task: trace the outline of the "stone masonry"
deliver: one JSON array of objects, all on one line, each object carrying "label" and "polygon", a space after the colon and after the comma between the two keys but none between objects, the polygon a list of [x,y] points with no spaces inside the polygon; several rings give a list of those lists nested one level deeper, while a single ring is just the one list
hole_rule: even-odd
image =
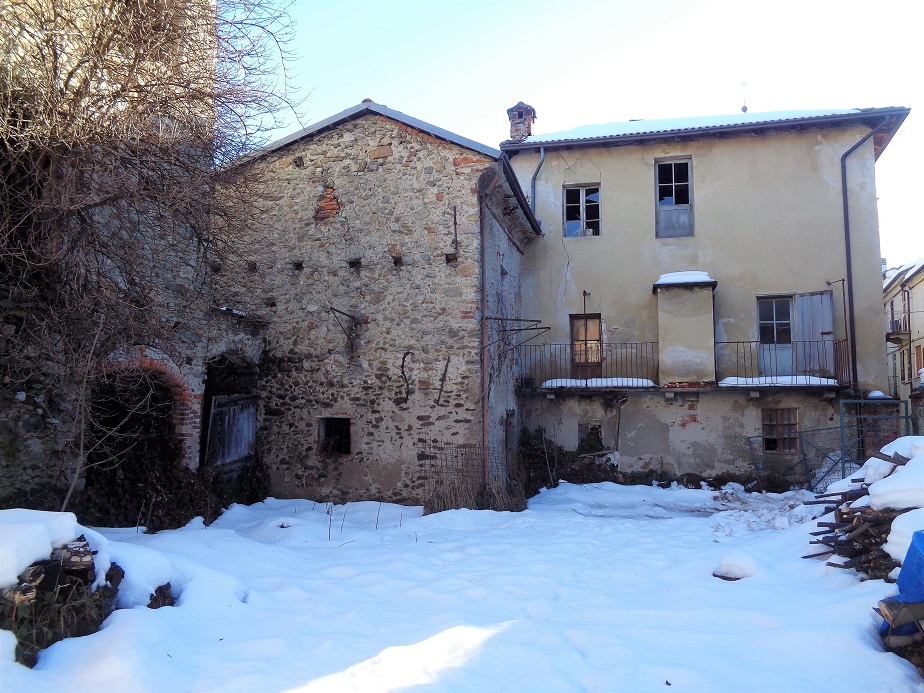
[{"label": "stone masonry", "polygon": [[[238,289],[229,292],[228,303],[263,316],[268,324],[258,386],[261,402],[258,435],[259,454],[269,467],[275,495],[323,500],[373,499],[418,502],[427,492],[427,463],[418,459],[420,447],[437,442],[476,447],[483,444],[480,274],[482,218],[478,184],[483,172],[499,168],[497,160],[376,113],[368,113],[289,143],[253,161],[268,189],[260,225],[266,231],[251,240]],[[338,427],[339,451],[331,449],[331,429]],[[342,449],[343,425],[348,426],[348,451]]]}]

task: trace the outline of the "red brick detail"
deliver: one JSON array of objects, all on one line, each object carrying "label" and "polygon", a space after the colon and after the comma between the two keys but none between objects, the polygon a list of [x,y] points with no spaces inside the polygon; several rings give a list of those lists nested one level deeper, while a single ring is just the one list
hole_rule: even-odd
[{"label": "red brick detail", "polygon": [[459,315],[460,319],[475,319],[476,313],[478,309],[478,301],[467,301],[465,305],[466,307],[460,310]]},{"label": "red brick detail", "polygon": [[327,187],[322,195],[318,198],[318,202],[314,216],[315,221],[321,221],[332,218],[338,214],[341,210],[341,206],[335,192],[334,187]]},{"label": "red brick detail", "polygon": [[162,383],[167,386],[174,401],[173,421],[176,437],[181,443],[183,464],[191,468],[197,468],[199,460],[199,443],[203,398],[202,394],[192,393],[180,372],[173,365],[149,356],[142,347],[137,356],[107,363],[102,369],[103,374],[124,370],[134,369],[159,374]]},{"label": "red brick detail", "polygon": [[445,144],[445,141],[432,136],[422,131],[402,123],[395,122],[397,127],[407,132],[412,133],[421,139],[432,144]]}]

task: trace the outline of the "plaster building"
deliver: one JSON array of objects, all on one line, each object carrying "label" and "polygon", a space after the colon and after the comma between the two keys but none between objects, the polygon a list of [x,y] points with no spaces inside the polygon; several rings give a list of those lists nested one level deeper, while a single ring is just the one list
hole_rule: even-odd
[{"label": "plaster building", "polygon": [[262,316],[264,348],[254,391],[259,397],[257,444],[259,454],[269,469],[275,495],[318,499],[420,501],[433,494],[449,475],[461,475],[478,482],[504,479],[521,429],[513,381],[523,251],[540,232],[514,175],[500,152],[367,100],[257,152],[246,164],[266,185],[267,204],[258,213],[261,231],[250,238],[238,282],[228,282],[227,304],[240,312]]},{"label": "plaster building", "polygon": [[753,460],[766,471],[785,475],[799,459],[799,432],[838,426],[839,401],[888,387],[880,312],[881,280],[874,164],[909,111],[903,108],[771,113],[607,124],[547,135],[532,135],[535,110],[521,102],[509,110],[512,138],[501,145],[529,196],[544,236],[525,250],[523,315],[548,328],[544,338],[521,348],[521,415],[528,428],[540,428],[566,449],[576,449],[583,438],[600,436],[604,448],[616,452],[622,469],[713,475],[744,470]]},{"label": "plaster building", "polygon": [[916,389],[919,393],[924,385],[922,378],[924,374],[924,260],[901,267],[887,274],[883,287],[888,358],[889,394],[897,399],[908,400]]}]

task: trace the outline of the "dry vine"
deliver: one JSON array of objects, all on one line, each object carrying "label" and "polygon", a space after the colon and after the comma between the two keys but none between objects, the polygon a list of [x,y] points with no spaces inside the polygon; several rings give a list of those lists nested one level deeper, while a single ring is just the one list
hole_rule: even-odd
[{"label": "dry vine", "polygon": [[[286,88],[286,46],[291,30],[285,10],[268,0],[74,0],[11,0],[0,5],[0,294],[6,338],[0,346],[1,401],[11,403],[14,393],[39,380],[51,392],[46,397],[66,400],[75,443],[84,439],[87,385],[113,351],[135,344],[195,344],[202,339],[214,272],[237,257],[238,240],[260,190],[245,168],[228,165],[263,142],[264,133],[275,124],[271,115],[291,104]],[[67,471],[71,483],[82,462]]]}]

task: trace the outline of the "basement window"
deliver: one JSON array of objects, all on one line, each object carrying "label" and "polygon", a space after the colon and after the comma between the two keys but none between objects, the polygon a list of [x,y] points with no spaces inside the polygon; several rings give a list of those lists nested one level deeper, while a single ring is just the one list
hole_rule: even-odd
[{"label": "basement window", "polygon": [[325,417],[320,420],[320,447],[323,453],[347,455],[351,454],[351,419],[344,417]]},{"label": "basement window", "polygon": [[780,408],[778,409],[762,409],[762,429],[763,449],[767,452],[793,453],[799,451],[798,430],[798,408]]},{"label": "basement window", "polygon": [[578,426],[578,451],[580,454],[596,452],[604,449],[602,434],[602,421],[598,420],[591,420],[587,421],[579,421]]},{"label": "basement window", "polygon": [[360,269],[362,265],[362,259],[352,259],[348,261],[348,265],[350,269]]}]

